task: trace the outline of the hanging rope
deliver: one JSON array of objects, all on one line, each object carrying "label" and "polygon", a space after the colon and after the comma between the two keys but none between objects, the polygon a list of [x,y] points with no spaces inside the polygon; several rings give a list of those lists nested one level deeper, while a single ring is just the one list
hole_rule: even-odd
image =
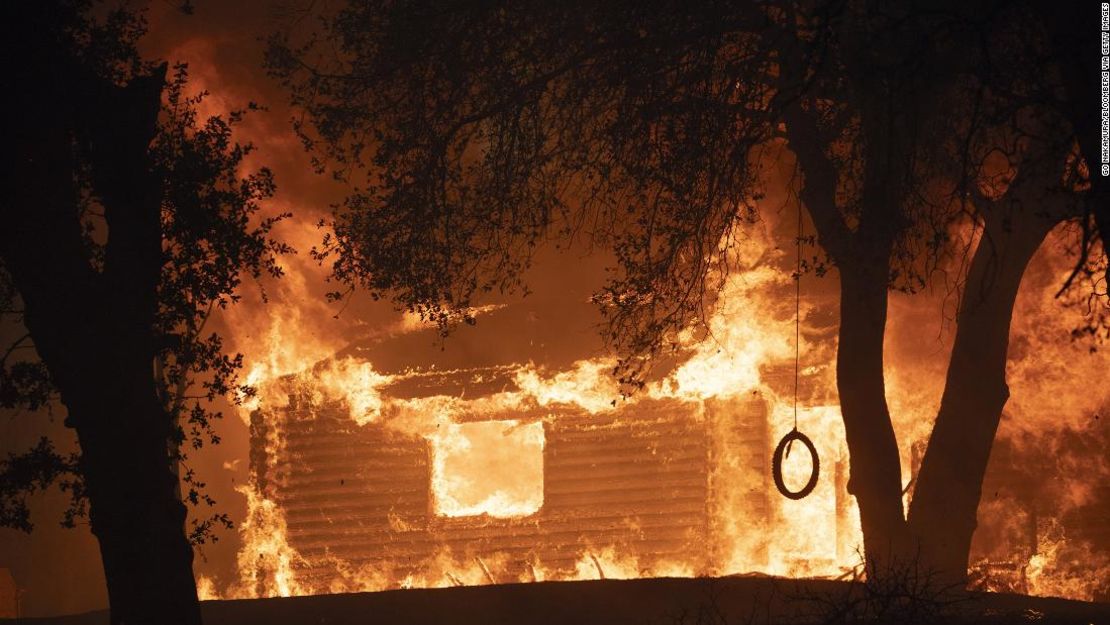
[{"label": "hanging rope", "polygon": [[801,249],[802,233],[802,213],[801,202],[798,202],[796,249],[796,269],[795,282],[796,286],[795,335],[795,368],[793,401],[794,431],[797,431],[798,419],[798,402],[800,371],[800,284],[802,272],[802,253]]},{"label": "hanging rope", "polygon": [[[793,404],[793,428],[778,444],[773,455],[772,464],[772,472],[776,487],[787,498],[796,500],[804,498],[814,490],[818,481],[820,466],[819,458],[815,447],[810,439],[798,430],[798,403],[800,372],[800,283],[802,272],[802,205],[798,202],[796,249],[795,348],[795,360]],[[788,458],[794,441],[799,441],[807,447],[812,459],[812,473],[806,485],[800,491],[791,491],[786,487],[782,473],[782,464],[784,457]]]}]

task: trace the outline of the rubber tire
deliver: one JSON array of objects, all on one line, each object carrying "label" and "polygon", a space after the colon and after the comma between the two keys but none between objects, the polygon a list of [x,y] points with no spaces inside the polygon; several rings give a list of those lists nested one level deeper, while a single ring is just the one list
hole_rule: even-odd
[{"label": "rubber tire", "polygon": [[[783,496],[793,500],[799,500],[809,495],[817,485],[820,469],[819,457],[815,447],[809,438],[797,430],[791,430],[779,443],[774,453],[772,463],[772,474],[776,487]],[[785,485],[782,474],[782,463],[785,450],[788,444],[795,440],[802,442],[810,452],[813,463],[813,469],[809,480],[801,490],[796,492],[790,491]]]}]

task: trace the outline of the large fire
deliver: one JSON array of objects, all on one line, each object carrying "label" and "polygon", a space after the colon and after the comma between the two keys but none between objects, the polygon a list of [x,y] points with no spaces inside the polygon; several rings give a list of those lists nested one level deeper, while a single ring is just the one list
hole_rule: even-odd
[{"label": "large fire", "polygon": [[523,424],[512,420],[448,424],[430,438],[432,445],[432,470],[431,485],[435,514],[452,517],[476,516],[484,514],[497,518],[525,516],[538,512],[543,503],[543,462],[544,432],[541,422]]},{"label": "large fire", "polygon": [[[794,424],[794,305],[789,253],[777,248],[767,223],[753,226],[705,334],[683,336],[684,359],[637,394],[623,400],[609,373],[615,362],[607,357],[585,358],[560,371],[523,361],[448,370],[425,366],[387,372],[375,368],[373,353],[356,354],[307,332],[311,313],[294,308],[276,316],[260,339],[249,381],[261,390],[243,413],[252,426],[252,484],[243,488],[250,514],[240,527],[239,579],[222,587],[202,579],[207,596],[248,597],[552,580],[758,573],[797,577],[844,577],[860,574],[861,537],[855,503],[846,490],[848,459],[835,388],[835,300],[826,286],[803,291],[798,426],[815,442],[821,461],[821,479],[812,495],[796,502],[778,496],[768,481],[770,449]],[[1062,462],[1054,450],[1068,435],[1106,437],[1106,426],[1094,416],[1110,405],[1110,391],[1095,384],[1108,358],[1066,338],[1074,320],[1051,295],[1067,265],[1057,241],[1046,246],[1029,273],[1016,311],[1009,382],[1014,394],[1006,410],[993,474],[1001,490],[1021,482],[998,476],[1027,462]],[[1071,513],[1096,500],[1095,485],[1110,473],[1105,454],[1093,453],[1094,467],[1056,467],[1057,494],[1035,510],[1017,495],[985,487],[973,574],[983,587],[1088,599],[1105,596],[1110,570],[1105,541],[1092,549],[1092,536],[1072,538]],[[923,301],[894,295],[888,337],[888,395],[899,439],[907,497],[942,391],[945,356],[943,296]],[[667,522],[684,531],[675,544],[701,544],[698,552],[673,553],[651,542],[662,533],[652,507],[676,506],[686,498],[697,515]],[[417,472],[425,491],[412,502],[399,495],[384,504],[382,526],[370,526],[357,492],[385,493]],[[796,489],[811,471],[807,453],[794,453],[784,464],[785,480]],[[632,499],[643,471],[658,471],[656,500]],[[609,442],[594,460],[577,456],[572,444],[595,445],[604,434]],[[408,317],[389,330],[395,334],[425,330],[424,325]],[[572,501],[579,512],[561,512],[560,501]],[[312,436],[329,441],[326,453],[316,447]],[[357,472],[361,491],[347,491]],[[380,546],[380,553],[365,553],[368,544]],[[625,510],[605,517],[609,505]]]}]

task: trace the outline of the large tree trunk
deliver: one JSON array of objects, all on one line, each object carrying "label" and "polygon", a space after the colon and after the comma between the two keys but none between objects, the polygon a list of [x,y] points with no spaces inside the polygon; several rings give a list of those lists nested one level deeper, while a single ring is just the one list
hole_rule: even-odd
[{"label": "large tree trunk", "polygon": [[895,560],[905,544],[905,532],[899,451],[885,398],[883,363],[883,346],[887,309],[888,283],[886,263],[876,263],[869,266],[852,262],[840,266],[841,294],[839,341],[837,353],[837,384],[850,458],[849,492],[858,499],[868,573],[877,575],[897,564]]},{"label": "large tree trunk", "polygon": [[[171,420],[156,396],[152,371],[154,355],[149,338],[152,323],[135,327],[127,300],[104,301],[83,281],[66,290],[50,282],[59,277],[57,266],[70,250],[57,246],[58,225],[53,223],[49,210],[20,214],[16,220],[18,237],[4,237],[0,251],[25,303],[25,322],[68,410],[66,423],[77,430],[92,530],[99,540],[113,623],[196,625],[201,621],[192,567],[192,550],[184,534],[185,508],[180,500],[170,458]],[[44,194],[40,207],[49,208],[49,194]]]},{"label": "large tree trunk", "polygon": [[967,567],[986,467],[1009,390],[1005,378],[1011,318],[1020,282],[1027,266],[1054,223],[1026,208],[1001,215],[1000,211],[988,214],[983,235],[971,263],[957,317],[957,328],[941,405],[917,479],[909,514],[910,532],[919,543],[922,570],[935,576],[938,583],[963,586],[967,579]]},{"label": "large tree trunk", "polygon": [[[98,297],[78,301],[84,313],[74,317],[68,297],[75,294],[37,283],[42,266],[35,251],[25,250],[14,255],[10,237],[3,248],[5,262],[25,301],[25,321],[40,354],[50,370],[68,412],[66,423],[77,430],[81,453],[82,475],[86,484],[91,526],[100,546],[113,623],[197,625],[201,620],[192,567],[192,550],[184,534],[185,508],[178,495],[176,475],[172,471],[170,448],[172,420],[156,397],[152,372],[153,354],[143,332],[116,321],[130,316],[111,304],[98,311]],[[34,225],[32,216],[22,232],[34,248],[39,228],[49,228],[49,222]],[[53,251],[41,246],[45,255]]]},{"label": "large tree trunk", "polygon": [[[883,209],[891,205],[890,176],[884,174],[882,165],[871,165],[870,178],[883,183],[878,191],[874,182],[868,192],[868,208],[855,232],[849,229],[836,203],[837,171],[819,143],[820,134],[814,115],[795,102],[785,110],[789,143],[804,173],[805,182],[799,193],[813,220],[821,246],[835,259],[840,277],[840,320],[837,355],[837,384],[850,458],[849,492],[856,497],[859,507],[868,572],[880,575],[893,565],[906,544],[906,527],[902,500],[900,456],[885,396],[883,354],[894,225],[887,222],[898,218]],[[876,148],[887,143],[881,137],[872,143]]]},{"label": "large tree trunk", "polygon": [[[918,94],[884,73],[864,70],[849,74],[861,106],[859,139],[865,150],[858,225],[852,237],[851,249],[842,250],[836,259],[841,283],[841,312],[837,362],[837,383],[851,464],[848,488],[859,504],[868,576],[888,576],[903,568],[907,536],[902,494],[900,454],[886,399],[884,373],[884,343],[893,256],[896,242],[905,235],[907,225],[905,180],[912,169],[911,106]],[[876,52],[869,49],[855,51],[863,59]],[[890,107],[890,102],[906,100],[903,107]]]},{"label": "large tree trunk", "polygon": [[[192,548],[184,534],[186,508],[178,496],[177,479],[170,462],[167,444],[171,421],[155,395],[148,365],[145,372],[132,366],[115,380],[104,380],[90,374],[89,383],[67,393],[69,410],[75,421],[82,450],[81,464],[88,491],[91,528],[99,543],[108,590],[112,624],[178,623],[199,625],[201,618],[192,568]],[[118,369],[118,364],[107,362],[104,369]]]},{"label": "large tree trunk", "polygon": [[[53,79],[43,84],[40,76],[29,70],[12,94],[23,115],[3,123],[9,148],[2,153],[4,227],[0,229],[0,256],[24,304],[24,322],[68,412],[66,423],[77,430],[92,530],[100,543],[113,623],[198,625],[201,620],[192,568],[192,551],[184,532],[185,512],[171,465],[171,418],[157,399],[153,369],[157,288],[161,267],[161,183],[151,175],[146,151],[154,134],[165,67],[122,88],[75,69],[47,48],[38,60]],[[98,195],[103,201],[109,231],[103,267],[95,268],[81,235],[74,144],[86,139]]]}]

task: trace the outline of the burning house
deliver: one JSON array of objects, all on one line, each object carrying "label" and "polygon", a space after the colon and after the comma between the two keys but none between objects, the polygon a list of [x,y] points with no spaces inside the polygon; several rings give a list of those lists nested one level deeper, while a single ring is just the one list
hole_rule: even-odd
[{"label": "burning house", "polygon": [[[382,406],[383,417],[362,423],[351,417],[351,399],[331,399],[299,378],[286,379],[287,405],[255,412],[252,418],[252,470],[258,492],[282,511],[288,545],[297,555],[290,565],[299,583],[318,588],[365,587],[369,576],[381,587],[434,584],[490,583],[587,577],[724,573],[731,553],[720,505],[741,505],[753,528],[770,524],[774,513],[769,485],[771,405],[759,388],[730,398],[693,401],[678,397],[646,397],[638,401],[586,404],[576,399],[537,396],[517,363],[444,370],[430,368],[373,374],[389,381],[377,388],[371,403]],[[766,556],[766,545],[755,545],[752,552]],[[322,370],[334,369],[335,361],[319,365]],[[348,359],[344,368],[360,368]]]},{"label": "burning house", "polygon": [[[793,363],[787,343],[758,327],[745,329],[746,353],[730,354],[722,343],[694,354],[633,398],[622,399],[609,374],[613,362],[605,358],[575,359],[579,350],[565,340],[567,311],[551,310],[551,301],[491,310],[477,326],[515,337],[516,349],[490,349],[484,338],[428,353],[432,330],[402,333],[353,345],[299,375],[283,377],[251,417],[253,494],[281,519],[255,519],[256,526],[281,535],[285,558],[258,558],[254,582],[272,588],[275,579],[296,580],[288,592],[493,583],[555,579],[725,574],[741,570],[838,574],[851,567],[859,533],[845,488],[842,435],[820,439],[824,474],[814,505],[786,512],[770,481],[770,452],[787,427],[782,397],[793,390]],[[803,411],[827,430],[839,427],[837,410],[814,401],[824,370],[802,376]],[[790,289],[789,279],[768,272],[759,286]],[[748,318],[762,324],[793,324],[784,314]],[[828,327],[810,328],[810,337],[827,339]],[[792,523],[801,548],[794,550],[788,532]],[[809,466],[791,467],[803,484]]]},{"label": "burning house", "polygon": [[[251,414],[251,478],[239,565],[238,596],[280,595],[555,580],[762,573],[778,575],[839,577],[859,570],[861,538],[855,501],[847,492],[848,460],[831,367],[835,348],[835,297],[811,286],[802,307],[799,427],[814,439],[822,464],[817,490],[799,502],[780,497],[771,482],[770,457],[776,443],[791,428],[794,385],[792,284],[789,274],[763,258],[731,283],[710,323],[710,338],[685,337],[684,350],[636,395],[623,399],[609,374],[613,364],[581,330],[587,297],[560,297],[492,308],[444,348],[435,343],[434,329],[416,323],[362,339],[307,368],[270,377]],[[1105,492],[1070,495],[1087,505],[1065,513],[1045,503],[1064,497],[1034,490],[1053,487],[1060,467],[1029,472],[1029,458],[1059,458],[1036,448],[1051,438],[1034,430],[1033,443],[1021,443],[1004,427],[989,465],[972,558],[972,578],[984,588],[1097,597],[1098,585],[1069,577],[1069,550],[1105,555]],[[918,357],[912,349],[907,357],[893,352],[888,395],[903,451],[903,481],[910,496],[934,409],[925,394],[936,386],[916,378],[905,387],[902,364]],[[807,453],[798,453],[783,467],[788,481],[801,486],[811,471]],[[1017,396],[1008,423],[1021,424],[1031,410]]]},{"label": "burning house", "polygon": [[[737,469],[751,476],[748,504],[752,518],[767,519],[770,509],[764,475],[769,464],[766,402],[758,394],[733,401],[698,404],[671,399],[648,400],[600,415],[564,407],[458,414],[431,436],[412,436],[378,423],[359,425],[350,420],[344,407],[332,404],[319,409],[303,396],[294,395],[277,420],[284,433],[279,464],[256,459],[256,476],[265,493],[284,509],[289,543],[303,559],[297,578],[325,588],[343,578],[344,567],[388,573],[391,580],[415,579],[434,567],[452,583],[465,583],[456,567],[480,572],[486,583],[574,577],[585,561],[588,576],[627,575],[627,571],[606,570],[614,550],[635,556],[637,573],[705,574],[721,570],[720,551],[714,544],[714,467],[720,440],[713,434],[725,419],[735,425],[734,441],[744,445],[746,462]],[[494,371],[466,371],[437,377],[482,377],[484,384],[512,383]],[[253,433],[261,441],[269,436],[267,419],[256,420]]]}]

